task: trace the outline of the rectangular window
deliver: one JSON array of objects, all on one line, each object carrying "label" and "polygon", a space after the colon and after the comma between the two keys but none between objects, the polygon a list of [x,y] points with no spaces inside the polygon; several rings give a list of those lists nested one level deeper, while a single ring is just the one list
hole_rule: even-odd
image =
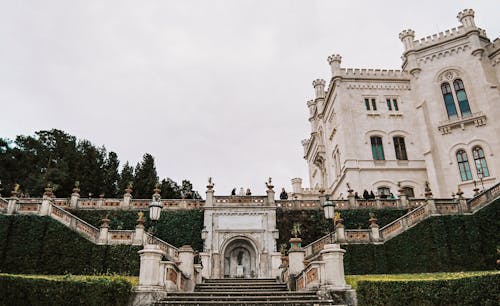
[{"label": "rectangular window", "polygon": [[385,160],[384,153],[383,149],[382,138],[377,136],[370,137],[371,141],[372,155],[374,160]]},{"label": "rectangular window", "polygon": [[370,99],[366,98],[364,99],[365,103],[366,110],[370,110],[370,105],[369,100]]},{"label": "rectangular window", "polygon": [[397,111],[399,111],[398,103],[397,99],[393,99],[394,110]]},{"label": "rectangular window", "polygon": [[377,110],[376,101],[376,99],[374,98],[371,99],[372,106],[372,110],[375,110],[373,111]]},{"label": "rectangular window", "polygon": [[388,110],[391,111],[392,109],[391,100],[390,99],[386,99],[387,105]]},{"label": "rectangular window", "polygon": [[396,136],[398,137],[393,137],[394,146],[395,150],[396,159],[399,160],[408,160],[405,145],[404,137]]}]

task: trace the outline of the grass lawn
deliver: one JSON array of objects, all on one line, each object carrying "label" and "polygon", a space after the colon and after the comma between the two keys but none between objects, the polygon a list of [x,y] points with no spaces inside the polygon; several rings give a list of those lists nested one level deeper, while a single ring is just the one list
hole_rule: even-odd
[{"label": "grass lawn", "polygon": [[365,280],[378,281],[407,281],[430,280],[439,280],[454,279],[458,279],[475,276],[490,275],[496,274],[500,274],[500,271],[474,271],[470,272],[447,272],[429,273],[407,274],[391,274],[369,275],[346,275],[346,280],[347,284],[351,285],[353,289],[357,289],[357,285],[359,281]]}]

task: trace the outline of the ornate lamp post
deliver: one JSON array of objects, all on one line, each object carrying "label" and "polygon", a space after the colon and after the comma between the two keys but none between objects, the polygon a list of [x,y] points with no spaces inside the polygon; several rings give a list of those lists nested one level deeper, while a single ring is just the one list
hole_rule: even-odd
[{"label": "ornate lamp post", "polygon": [[161,214],[162,206],[160,200],[161,196],[159,195],[160,190],[157,185],[155,189],[154,188],[155,193],[153,194],[152,201],[149,206],[149,217],[152,222],[152,224],[150,228],[150,233],[153,235],[157,234],[156,233],[156,224],[159,219]]},{"label": "ornate lamp post", "polygon": [[335,213],[335,204],[327,197],[326,201],[323,202],[322,205],[324,211],[325,217],[329,222],[328,230],[330,237],[330,243],[334,244],[333,243],[333,233],[332,235],[333,229],[333,225]]},{"label": "ornate lamp post", "polygon": [[480,180],[482,188],[483,191],[484,189],[483,177],[484,177],[482,169],[480,168],[481,169],[477,169],[477,174]]}]

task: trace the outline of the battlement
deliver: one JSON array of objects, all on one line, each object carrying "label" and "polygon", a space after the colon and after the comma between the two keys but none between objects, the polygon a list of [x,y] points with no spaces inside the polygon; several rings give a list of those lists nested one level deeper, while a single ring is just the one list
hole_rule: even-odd
[{"label": "battlement", "polygon": [[315,87],[319,85],[323,85],[324,87],[325,83],[325,80],[323,79],[317,79],[312,82],[313,87]]},{"label": "battlement", "polygon": [[[424,37],[418,40],[414,40],[414,48],[418,49],[430,46],[436,44],[445,42],[465,34],[468,30],[463,26],[459,26],[439,33]],[[480,36],[486,37],[486,30],[479,28],[477,28]]]},{"label": "battlement", "polygon": [[345,68],[341,68],[341,76],[348,78],[377,78],[384,79],[388,78],[397,79],[408,79],[408,74],[404,71],[400,70],[386,69],[373,69]]}]

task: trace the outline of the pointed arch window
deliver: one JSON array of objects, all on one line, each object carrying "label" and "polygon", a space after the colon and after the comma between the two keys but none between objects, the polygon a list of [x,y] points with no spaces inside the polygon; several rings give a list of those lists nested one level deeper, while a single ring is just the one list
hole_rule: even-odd
[{"label": "pointed arch window", "polygon": [[461,79],[457,79],[453,82],[454,86],[455,92],[458,102],[459,107],[462,117],[466,117],[471,115],[471,112],[466,92],[464,86],[463,82]]},{"label": "pointed arch window", "polygon": [[456,118],[458,116],[453,96],[451,87],[449,83],[445,82],[441,84],[441,89],[443,96],[448,117],[450,119]]},{"label": "pointed arch window", "polygon": [[460,174],[462,182],[463,181],[472,180],[472,176],[470,166],[468,160],[467,153],[463,150],[458,150],[456,154],[457,161]]},{"label": "pointed arch window", "polygon": [[398,160],[408,160],[407,154],[406,150],[404,137],[398,136],[394,136],[393,139],[394,146],[396,158]]},{"label": "pointed arch window", "polygon": [[383,149],[382,138],[378,136],[374,136],[370,137],[371,142],[372,154],[374,160],[385,160],[384,152]]},{"label": "pointed arch window", "polygon": [[483,149],[479,146],[477,146],[472,149],[474,161],[478,175],[481,178],[490,176],[485,157]]}]

